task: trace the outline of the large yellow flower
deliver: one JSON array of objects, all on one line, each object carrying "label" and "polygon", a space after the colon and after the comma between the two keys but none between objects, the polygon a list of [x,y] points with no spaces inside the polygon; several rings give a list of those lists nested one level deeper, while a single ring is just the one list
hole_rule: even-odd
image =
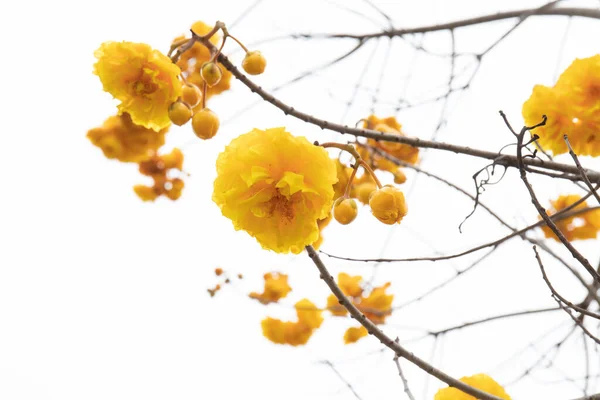
[{"label": "large yellow flower", "polygon": [[105,90],[122,102],[118,106],[120,113],[125,112],[129,113],[133,123],[158,131],[170,125],[168,108],[181,94],[181,83],[178,78],[181,70],[170,59],[158,51],[143,43],[123,42],[104,42],[94,54],[98,60],[94,66],[94,73],[99,76]]},{"label": "large yellow flower", "polygon": [[106,157],[110,159],[116,159],[123,162],[139,162],[149,159],[165,142],[165,138],[168,128],[163,129],[158,132],[135,124],[131,120],[129,114],[124,113],[118,116],[113,116],[108,118],[101,127],[95,128],[88,131],[87,137],[93,144],[101,149]]},{"label": "large yellow flower", "polygon": [[274,128],[265,130],[255,129],[234,139],[218,157],[216,164],[217,170],[217,177],[214,183],[213,201],[220,207],[223,215],[232,220],[236,230],[244,230],[257,239],[263,248],[280,253],[300,253],[305,246],[314,243],[319,237],[319,229],[317,220],[327,217],[332,206],[334,190],[333,185],[337,180],[335,164],[324,149],[314,145],[303,137],[294,137],[283,128]]},{"label": "large yellow flower", "polygon": [[[503,387],[490,377],[484,374],[478,374],[468,377],[464,377],[459,380],[473,387],[500,398],[507,400],[511,400],[511,398],[505,391]],[[458,389],[451,387],[440,389],[435,395],[434,400],[474,400],[476,398],[463,392]]]}]

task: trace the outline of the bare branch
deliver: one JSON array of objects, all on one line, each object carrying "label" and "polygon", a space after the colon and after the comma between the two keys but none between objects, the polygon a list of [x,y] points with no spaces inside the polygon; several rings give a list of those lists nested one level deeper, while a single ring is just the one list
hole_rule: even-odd
[{"label": "bare branch", "polygon": [[429,374],[437,378],[445,383],[477,398],[484,400],[501,400],[501,399],[470,386],[454,378],[439,370],[407,350],[398,343],[390,338],[362,313],[348,299],[334,281],[334,279],[312,246],[307,246],[306,249],[309,256],[319,271],[321,277],[341,304],[347,309],[351,316],[367,329],[370,335],[373,335],[379,339],[381,343],[390,349],[397,355],[406,359]]}]

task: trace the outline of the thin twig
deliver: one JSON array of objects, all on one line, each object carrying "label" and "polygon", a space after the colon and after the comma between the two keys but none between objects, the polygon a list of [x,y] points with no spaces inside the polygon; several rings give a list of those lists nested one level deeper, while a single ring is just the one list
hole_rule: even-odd
[{"label": "thin twig", "polygon": [[570,302],[557,292],[549,280],[546,273],[540,256],[535,245],[533,247],[534,252],[542,273],[543,278],[546,284],[551,291],[553,296],[558,300],[578,312],[600,320],[600,315],[583,308]]},{"label": "thin twig", "polygon": [[573,150],[567,135],[565,133],[564,138],[566,143],[569,150],[569,153],[573,159],[576,165],[583,180],[599,204],[600,202],[600,196],[590,181],[585,170],[582,166],[576,154]]},{"label": "thin twig", "polygon": [[[393,359],[395,363],[404,388],[404,391],[409,399],[411,400],[415,400],[415,399],[409,387],[408,382],[402,370],[399,359],[400,357],[396,354]],[[399,343],[399,339],[397,338],[395,339],[396,343]]]},{"label": "thin twig", "polygon": [[[520,172],[520,176],[530,196],[532,202],[536,209],[547,225],[569,251],[574,258],[588,271],[595,281],[600,281],[600,274],[592,267],[590,263],[564,236],[548,215],[545,210],[541,205],[527,177],[527,174],[524,167],[524,161],[522,153],[523,145],[523,140],[526,133],[540,126],[545,125],[547,119],[545,114],[541,123],[531,127],[525,126],[521,129],[517,139],[517,153],[518,167]],[[510,130],[514,132],[507,119],[505,114],[500,110],[500,114]]]}]

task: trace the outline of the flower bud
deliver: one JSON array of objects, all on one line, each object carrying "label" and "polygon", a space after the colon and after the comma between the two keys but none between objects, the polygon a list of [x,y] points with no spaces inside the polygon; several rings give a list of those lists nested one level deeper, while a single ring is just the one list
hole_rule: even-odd
[{"label": "flower bud", "polygon": [[352,222],[357,216],[358,210],[356,202],[354,199],[340,197],[334,202],[333,211],[334,218],[341,224],[346,225]]},{"label": "flower bud", "polygon": [[407,179],[405,174],[404,173],[401,168],[398,168],[394,173],[394,183],[398,184],[402,184],[406,182]]},{"label": "flower bud", "polygon": [[222,76],[222,72],[220,68],[215,62],[209,62],[202,65],[200,72],[201,72],[201,76],[210,88],[220,82]]},{"label": "flower bud", "polygon": [[391,225],[400,222],[407,213],[407,207],[403,193],[398,189],[392,186],[384,186],[384,187],[374,192],[371,196],[369,203],[373,215],[380,221],[386,224]]},{"label": "flower bud", "polygon": [[176,125],[181,126],[188,122],[192,116],[192,111],[191,107],[187,104],[181,101],[177,101],[172,103],[168,110],[168,114],[170,119],[172,123]]},{"label": "flower bud", "polygon": [[358,200],[365,205],[369,205],[369,199],[371,194],[377,190],[377,185],[373,182],[365,182],[361,183],[355,187],[355,193]]},{"label": "flower bud", "polygon": [[248,51],[242,63],[243,70],[251,75],[258,75],[263,73],[266,67],[266,59],[260,51]]},{"label": "flower bud", "polygon": [[199,104],[202,99],[202,93],[200,89],[195,85],[190,83],[187,83],[182,86],[182,93],[181,97],[183,102],[187,103],[190,107],[194,108]]},{"label": "flower bud", "polygon": [[214,137],[218,130],[220,124],[218,116],[208,108],[204,108],[193,115],[192,120],[192,126],[195,134],[200,138],[205,140]]}]

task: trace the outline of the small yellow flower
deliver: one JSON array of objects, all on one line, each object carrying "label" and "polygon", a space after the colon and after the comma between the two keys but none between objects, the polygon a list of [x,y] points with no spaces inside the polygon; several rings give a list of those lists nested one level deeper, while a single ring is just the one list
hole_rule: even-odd
[{"label": "small yellow flower", "polygon": [[158,131],[170,125],[170,120],[168,114],[169,107],[181,94],[181,83],[178,78],[180,71],[179,67],[172,63],[170,59],[158,51],[152,49],[148,44],[128,42],[105,42],[94,54],[98,60],[94,65],[94,73],[99,76],[105,90],[122,102],[118,106],[120,113],[127,112],[131,117],[133,123]]},{"label": "small yellow flower", "polygon": [[363,279],[362,276],[351,276],[343,272],[338,274],[338,285],[342,291],[346,296],[355,297],[361,297],[363,290],[361,286],[361,283]]},{"label": "small yellow flower", "polygon": [[278,319],[270,318],[264,319],[261,323],[263,335],[272,342],[279,344],[286,344],[294,346],[302,345],[306,344],[308,340],[316,329],[319,328],[323,321],[322,312],[315,307],[313,303],[306,299],[302,299],[294,305],[298,316],[298,322],[285,322]]},{"label": "small yellow flower", "polygon": [[334,294],[330,294],[327,299],[327,309],[332,315],[337,316],[346,316],[348,312],[344,306],[340,304],[337,298]]},{"label": "small yellow flower", "polygon": [[347,344],[355,343],[356,342],[363,337],[367,336],[369,334],[368,333],[367,329],[362,326],[358,327],[351,327],[347,329],[344,335],[344,343]]},{"label": "small yellow flower", "polygon": [[325,149],[314,145],[303,137],[294,137],[283,128],[274,128],[265,130],[255,129],[234,139],[217,158],[217,177],[214,183],[213,201],[220,207],[223,215],[232,220],[236,230],[244,230],[257,239],[263,248],[286,254],[291,251],[297,254],[307,245],[314,243],[319,237],[319,229],[317,221],[328,216],[332,205],[333,185],[337,180],[335,163],[329,157]]},{"label": "small yellow flower", "polygon": [[[419,148],[413,147],[409,145],[399,143],[378,141],[370,139],[366,142],[371,146],[379,149],[398,159],[411,164],[416,164],[419,153]],[[368,129],[371,129],[382,132],[401,136],[405,136],[401,129],[402,127],[397,121],[395,117],[390,117],[382,119],[379,118],[374,115],[370,115],[364,122],[363,126]],[[375,161],[385,164],[390,162],[379,156],[375,156]]]},{"label": "small yellow flower", "polygon": [[120,115],[109,117],[101,127],[95,128],[88,131],[87,136],[92,143],[101,149],[106,157],[110,159],[116,159],[123,162],[138,162],[143,161],[151,157],[165,142],[165,137],[168,127],[158,132],[133,123],[128,113],[124,113]]},{"label": "small yellow flower", "polygon": [[139,163],[139,172],[144,175],[151,177],[154,182],[152,186],[137,185],[133,187],[135,192],[143,201],[153,201],[160,196],[163,195],[172,200],[176,200],[181,196],[184,185],[184,181],[179,178],[168,178],[169,170],[175,169],[181,171],[184,158],[183,154],[179,149],[175,148],[169,154],[161,155],[154,155],[148,159]]},{"label": "small yellow flower", "polygon": [[382,286],[373,288],[367,297],[362,297],[356,306],[375,324],[382,324],[387,316],[391,315],[392,311],[392,304],[394,295],[384,293],[391,284],[389,282]]},{"label": "small yellow flower", "polygon": [[292,289],[288,283],[288,275],[276,273],[268,273],[264,275],[264,280],[265,280],[263,293],[258,293],[254,292],[250,293],[249,297],[257,300],[264,304],[268,304],[274,302],[278,302],[282,298],[286,297]]},{"label": "small yellow flower", "polygon": [[[511,398],[505,391],[503,387],[490,377],[484,374],[479,374],[468,377],[464,377],[460,379],[460,381],[494,396],[507,400],[511,400]],[[433,400],[476,400],[474,397],[463,392],[458,389],[451,387],[439,389]]]},{"label": "small yellow flower", "polygon": [[374,216],[380,221],[388,225],[392,225],[401,221],[408,211],[404,196],[402,192],[393,186],[384,186],[384,187],[376,191],[370,196],[369,205]]},{"label": "small yellow flower", "polygon": [[[568,241],[576,240],[595,239],[600,228],[600,209],[599,209],[576,215],[554,222],[558,228]],[[547,211],[549,215],[554,214],[563,209],[573,204],[579,200],[581,196],[573,194],[574,195],[562,195],[557,199],[551,202],[551,208]],[[547,225],[541,227],[544,233],[547,238],[552,238],[559,241],[558,238]],[[588,208],[587,202],[584,201],[573,209],[573,211]]]}]

